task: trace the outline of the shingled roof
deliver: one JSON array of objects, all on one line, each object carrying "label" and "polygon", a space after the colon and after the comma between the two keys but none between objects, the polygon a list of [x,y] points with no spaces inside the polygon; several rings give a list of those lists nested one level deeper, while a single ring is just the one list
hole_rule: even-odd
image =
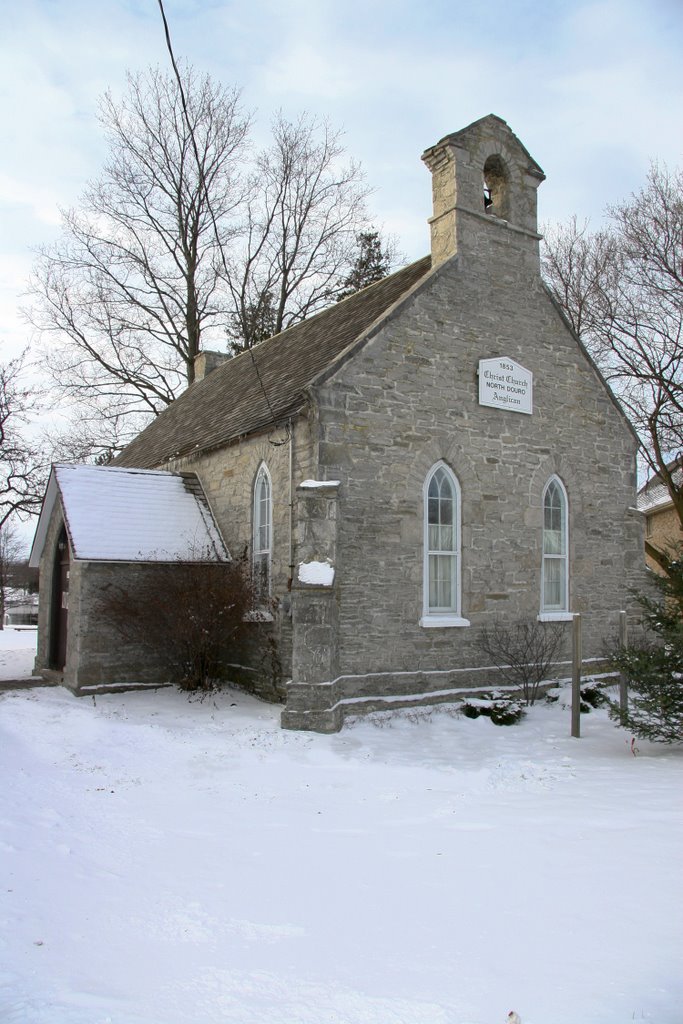
[{"label": "shingled roof", "polygon": [[308,386],[431,270],[431,257],[427,256],[257,346],[253,350],[229,359],[202,380],[195,382],[133,440],[115,461],[118,466],[151,468],[163,465],[167,460],[217,448],[236,439],[285,420],[302,408]]},{"label": "shingled roof", "polygon": [[[638,492],[637,508],[642,512],[647,513],[673,504],[669,490],[659,474],[650,479]],[[671,472],[674,483],[677,487],[683,486],[683,455],[679,455],[668,463],[667,468]]]}]

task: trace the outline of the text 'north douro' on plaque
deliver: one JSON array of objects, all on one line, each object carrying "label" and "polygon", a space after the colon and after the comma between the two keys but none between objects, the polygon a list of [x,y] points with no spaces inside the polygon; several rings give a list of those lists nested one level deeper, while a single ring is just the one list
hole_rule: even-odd
[{"label": "text 'north douro' on plaque", "polygon": [[503,357],[499,358],[483,359],[479,361],[479,405],[532,415],[533,374],[510,358]]}]

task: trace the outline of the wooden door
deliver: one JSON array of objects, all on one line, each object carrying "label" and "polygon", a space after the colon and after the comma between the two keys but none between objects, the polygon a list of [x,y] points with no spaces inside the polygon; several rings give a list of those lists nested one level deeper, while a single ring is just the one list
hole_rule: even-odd
[{"label": "wooden door", "polygon": [[70,562],[69,545],[64,529],[57,544],[53,574],[53,591],[51,641],[51,667],[61,671],[65,667],[67,650]]}]

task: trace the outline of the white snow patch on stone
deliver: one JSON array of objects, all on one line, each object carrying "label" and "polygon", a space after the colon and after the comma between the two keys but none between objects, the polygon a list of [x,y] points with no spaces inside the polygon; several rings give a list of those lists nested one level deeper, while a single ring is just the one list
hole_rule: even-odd
[{"label": "white snow patch on stone", "polygon": [[308,479],[300,483],[299,487],[304,488],[330,488],[337,487],[341,484],[339,480],[323,481],[319,481]]},{"label": "white snow patch on stone", "polygon": [[324,586],[332,586],[334,581],[335,570],[329,560],[323,562],[317,561],[303,562],[299,563],[298,578],[300,582],[313,585]]}]

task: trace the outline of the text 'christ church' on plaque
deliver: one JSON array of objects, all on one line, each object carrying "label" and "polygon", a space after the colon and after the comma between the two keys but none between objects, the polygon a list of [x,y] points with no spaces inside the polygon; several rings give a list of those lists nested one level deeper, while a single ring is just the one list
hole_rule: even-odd
[{"label": "text 'christ church' on plaque", "polygon": [[479,360],[479,405],[532,415],[533,374],[510,358],[501,357]]}]

